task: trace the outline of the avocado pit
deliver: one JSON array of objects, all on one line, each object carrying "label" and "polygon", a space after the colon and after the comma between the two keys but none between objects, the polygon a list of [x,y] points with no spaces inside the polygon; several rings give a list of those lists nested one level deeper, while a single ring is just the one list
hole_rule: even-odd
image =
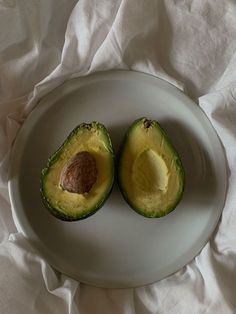
[{"label": "avocado pit", "polygon": [[81,194],[88,193],[96,182],[98,173],[95,159],[92,154],[87,151],[81,151],[75,155],[70,158],[66,163],[62,170],[60,180],[60,186],[65,190],[72,193],[76,193]]}]

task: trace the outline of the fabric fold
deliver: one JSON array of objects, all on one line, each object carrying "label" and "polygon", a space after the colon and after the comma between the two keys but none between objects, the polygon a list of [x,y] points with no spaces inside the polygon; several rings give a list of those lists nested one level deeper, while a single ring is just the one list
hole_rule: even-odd
[{"label": "fabric fold", "polygon": [[[236,6],[231,0],[181,1],[127,0],[115,1],[105,0],[97,1],[93,0],[27,1],[0,0],[0,270],[0,312],[5,314],[20,313],[32,313],[107,314],[186,313],[231,314],[236,312],[235,290],[236,244],[235,228],[236,222],[235,199],[236,175],[236,61],[235,57],[236,43]],[[139,71],[150,74],[165,80],[188,94],[205,113],[217,132],[225,151],[229,170],[229,181],[225,205],[219,224],[204,248],[190,263],[174,274],[149,286],[132,289],[117,290],[96,288],[76,281],[56,271],[40,256],[23,236],[17,232],[13,223],[7,189],[10,154],[17,133],[30,112],[38,105],[42,97],[64,82],[72,78],[115,69]]]}]

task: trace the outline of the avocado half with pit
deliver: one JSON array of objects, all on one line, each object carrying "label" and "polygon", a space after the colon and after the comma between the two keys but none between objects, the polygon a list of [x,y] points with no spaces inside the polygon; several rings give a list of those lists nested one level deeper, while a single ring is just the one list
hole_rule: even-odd
[{"label": "avocado half with pit", "polygon": [[175,209],[182,197],[184,189],[184,170],[179,155],[166,134],[157,121],[140,118],[134,122],[128,130],[121,150],[119,162],[118,178],[120,189],[125,199],[134,210],[145,217],[161,217],[166,215]]},{"label": "avocado half with pit", "polygon": [[113,185],[114,175],[114,157],[112,145],[108,132],[104,125],[96,121],[91,123],[82,123],[71,132],[68,137],[57,151],[49,158],[47,163],[41,174],[41,194],[43,202],[53,215],[63,220],[72,221],[85,218],[96,212],[103,204],[110,194]]}]

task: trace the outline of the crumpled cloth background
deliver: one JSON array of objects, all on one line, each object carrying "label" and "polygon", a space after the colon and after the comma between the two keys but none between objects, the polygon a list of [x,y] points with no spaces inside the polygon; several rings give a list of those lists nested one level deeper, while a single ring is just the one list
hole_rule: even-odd
[{"label": "crumpled cloth background", "polygon": [[[236,2],[231,0],[112,0],[62,0],[54,1],[0,0],[0,313],[8,314],[43,313],[123,314],[186,313],[222,313],[227,314],[236,313],[236,124]],[[111,69],[128,69],[149,73],[166,80],[180,88],[204,110],[220,136],[226,153],[229,171],[229,183],[227,197],[221,220],[210,240],[199,255],[189,264],[173,275],[152,285],[135,289],[111,290],[96,288],[83,284],[54,271],[46,261],[39,257],[26,240],[14,228],[8,196],[7,183],[10,151],[17,132],[30,111],[36,106],[39,99],[58,85],[73,77],[84,76],[96,71]]]}]

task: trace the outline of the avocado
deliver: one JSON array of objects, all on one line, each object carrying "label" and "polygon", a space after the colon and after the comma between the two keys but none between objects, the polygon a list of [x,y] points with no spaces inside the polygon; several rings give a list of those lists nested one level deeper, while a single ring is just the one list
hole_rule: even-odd
[{"label": "avocado", "polygon": [[53,215],[62,220],[71,221],[82,219],[94,214],[103,204],[109,195],[113,186],[114,176],[114,155],[111,141],[107,130],[104,125],[96,121],[91,123],[82,123],[74,129],[60,147],[48,160],[46,165],[41,172],[41,194],[43,202]]},{"label": "avocado", "polygon": [[167,135],[157,121],[144,118],[140,118],[131,125],[126,134],[120,153],[118,171],[118,181],[120,189],[126,201],[135,211],[144,216],[151,218],[164,216],[173,211],[181,199],[184,189],[184,170],[179,156]]}]

